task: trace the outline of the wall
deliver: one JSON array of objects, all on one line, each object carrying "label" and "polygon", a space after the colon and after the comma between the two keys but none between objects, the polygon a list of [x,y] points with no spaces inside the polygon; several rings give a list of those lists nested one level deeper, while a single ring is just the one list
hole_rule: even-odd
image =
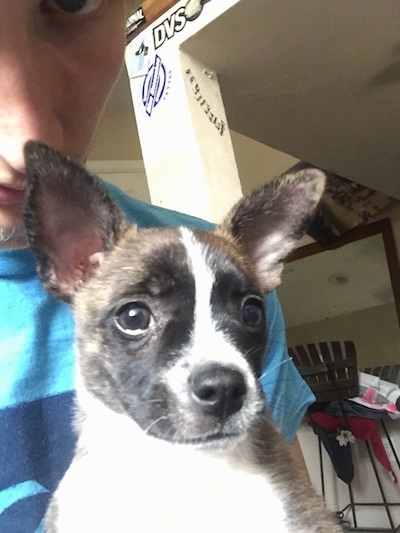
[{"label": "wall", "polygon": [[140,145],[138,138],[136,126],[132,110],[132,115],[124,113],[115,113],[105,112],[102,117],[88,155],[88,160],[142,160]]},{"label": "wall", "polygon": [[142,161],[122,160],[100,160],[88,160],[86,167],[92,172],[100,176],[106,181],[114,184],[130,196],[145,202],[150,202],[150,196],[144,166]]},{"label": "wall", "polygon": [[125,66],[121,70],[120,76],[115,85],[112,93],[104,110],[91,145],[87,160],[111,160],[115,161],[128,160],[138,160],[142,161],[142,155],[129,87],[129,80]]},{"label": "wall", "polygon": [[247,194],[255,187],[269,181],[278,176],[297,163],[298,159],[253,140],[237,132],[231,131],[231,136],[240,178],[242,185],[243,193]]},{"label": "wall", "polygon": [[343,340],[352,340],[356,346],[358,364],[359,368],[388,364],[400,363],[400,332],[394,304],[387,304],[335,317],[286,329],[288,346],[302,345],[324,341]]}]

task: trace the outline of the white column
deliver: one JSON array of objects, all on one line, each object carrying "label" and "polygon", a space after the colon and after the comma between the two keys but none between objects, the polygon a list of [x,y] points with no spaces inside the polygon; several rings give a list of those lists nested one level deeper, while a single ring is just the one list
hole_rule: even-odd
[{"label": "white column", "polygon": [[[154,204],[194,215],[217,223],[241,196],[242,192],[225,111],[216,73],[180,49],[181,43],[199,26],[204,13],[194,21],[185,20],[184,5],[182,1],[136,38],[128,48],[126,57],[136,118],[151,199]],[[206,4],[203,9],[216,5],[221,9],[223,0],[215,0]],[[208,11],[208,20],[212,13]]]}]

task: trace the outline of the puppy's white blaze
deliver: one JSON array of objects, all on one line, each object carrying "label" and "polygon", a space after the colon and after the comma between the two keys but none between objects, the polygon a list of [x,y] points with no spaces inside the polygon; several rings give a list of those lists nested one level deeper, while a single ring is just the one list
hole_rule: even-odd
[{"label": "puppy's white blaze", "polygon": [[190,230],[181,227],[182,240],[187,250],[188,262],[195,281],[195,297],[194,326],[190,342],[181,358],[165,373],[165,382],[182,401],[185,396],[187,379],[191,371],[195,366],[210,363],[225,364],[242,372],[249,392],[248,397],[249,404],[256,400],[256,381],[249,364],[238,349],[233,345],[231,340],[221,331],[217,329],[217,325],[213,319],[210,300],[215,279],[214,274],[208,266],[205,259],[201,241],[197,241]]},{"label": "puppy's white blaze", "polygon": [[182,240],[186,248],[188,260],[195,282],[195,326],[205,324],[208,328],[212,322],[211,309],[210,304],[211,294],[215,278],[214,274],[207,265],[202,251],[201,244],[195,238],[192,232],[182,227],[181,232]]}]

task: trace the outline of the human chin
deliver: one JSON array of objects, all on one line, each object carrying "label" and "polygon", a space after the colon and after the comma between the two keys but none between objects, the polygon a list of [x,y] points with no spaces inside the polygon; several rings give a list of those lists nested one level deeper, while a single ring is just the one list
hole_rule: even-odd
[{"label": "human chin", "polygon": [[23,248],[27,246],[25,235],[25,233],[22,222],[21,215],[22,205],[0,205],[0,249],[8,249]]}]

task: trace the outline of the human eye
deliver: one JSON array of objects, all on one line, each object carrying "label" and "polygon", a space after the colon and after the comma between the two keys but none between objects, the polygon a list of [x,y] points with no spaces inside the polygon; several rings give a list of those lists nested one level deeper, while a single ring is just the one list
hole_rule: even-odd
[{"label": "human eye", "polygon": [[56,11],[71,14],[84,15],[92,13],[96,11],[103,4],[104,0],[46,0],[47,7]]}]

